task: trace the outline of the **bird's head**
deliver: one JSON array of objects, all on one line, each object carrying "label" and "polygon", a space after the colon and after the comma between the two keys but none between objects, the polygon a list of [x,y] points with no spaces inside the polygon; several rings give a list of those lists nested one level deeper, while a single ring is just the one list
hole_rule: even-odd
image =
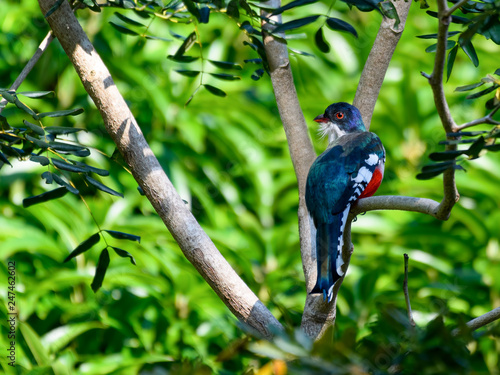
[{"label": "bird's head", "polygon": [[320,127],[319,131],[322,137],[327,135],[330,143],[331,142],[341,136],[350,133],[367,131],[366,129],[359,111],[356,107],[344,102],[341,102],[332,104],[325,110],[324,114],[318,116],[313,120],[319,123]]}]

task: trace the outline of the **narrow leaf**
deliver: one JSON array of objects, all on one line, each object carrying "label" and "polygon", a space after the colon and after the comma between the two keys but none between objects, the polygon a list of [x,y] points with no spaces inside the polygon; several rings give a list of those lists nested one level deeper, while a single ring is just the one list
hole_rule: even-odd
[{"label": "narrow leaf", "polygon": [[73,165],[74,164],[66,163],[65,161],[52,158],[51,159],[52,163],[56,168],[67,171],[72,172],[79,173],[83,173],[88,172],[88,170],[84,168]]},{"label": "narrow leaf", "polygon": [[112,248],[116,253],[118,255],[121,257],[126,257],[130,258],[131,263],[134,265],[136,265],[136,262],[133,256],[128,252],[119,248],[111,246]]},{"label": "narrow leaf", "polygon": [[[436,52],[437,48],[437,43],[430,46],[425,49],[425,52],[430,53]],[[456,42],[454,41],[449,40],[447,41],[446,50],[447,50],[454,47],[456,44]]]},{"label": "narrow leaf", "polygon": [[[436,33],[434,34],[429,34],[417,36],[417,38],[426,39],[437,39],[438,34]],[[460,31],[451,31],[453,32],[448,32],[448,37],[454,36],[455,35],[460,34]]]},{"label": "narrow leaf", "polygon": [[36,162],[42,165],[42,166],[46,166],[49,165],[50,162],[48,158],[44,156],[38,155],[31,155],[30,158],[31,161]]},{"label": "narrow leaf", "polygon": [[483,134],[488,133],[488,131],[468,131],[470,132],[465,131],[465,132],[447,133],[446,135],[449,137],[460,137],[467,136],[465,137],[471,136],[475,136]]},{"label": "narrow leaf", "polygon": [[449,80],[454,64],[458,49],[458,44],[454,47],[452,48],[448,55],[447,62],[447,81]]},{"label": "narrow leaf", "polygon": [[35,144],[36,146],[44,149],[50,147],[50,144],[38,139],[39,138],[32,137],[28,135],[25,135],[26,139],[31,142]]},{"label": "narrow leaf", "polygon": [[458,87],[453,91],[457,92],[460,92],[469,91],[481,86],[485,83],[483,82],[479,82],[477,83],[476,83],[468,85]]},{"label": "narrow leaf", "polygon": [[210,85],[206,84],[202,85],[211,93],[214,95],[221,97],[226,97],[227,95],[224,91],[220,89]]},{"label": "narrow leaf", "polygon": [[199,75],[200,73],[200,71],[190,70],[173,70],[176,72],[182,75],[189,77],[195,77]]},{"label": "narrow leaf", "polygon": [[174,61],[182,63],[190,63],[197,60],[200,57],[190,56],[182,56],[168,55],[167,58]]},{"label": "narrow leaf", "polygon": [[38,117],[42,118],[47,117],[54,117],[71,116],[75,116],[80,114],[84,112],[84,108],[77,108],[75,109],[58,111],[50,112],[38,113]]},{"label": "narrow leaf", "polygon": [[146,27],[146,26],[141,23],[130,18],[120,13],[116,12],[114,12],[114,15],[121,20],[126,23],[133,26]]},{"label": "narrow leaf", "polygon": [[259,64],[263,64],[261,63],[263,62],[261,58],[256,58],[254,59],[249,59],[243,61],[246,63]]},{"label": "narrow leaf", "polygon": [[210,8],[206,6],[202,6],[199,11],[200,17],[199,19],[200,23],[208,24],[209,20],[210,10]]},{"label": "narrow leaf", "polygon": [[330,51],[330,47],[328,43],[325,41],[322,28],[319,28],[315,35],[315,42],[319,50],[324,53],[328,53]]},{"label": "narrow leaf", "polygon": [[65,143],[59,142],[49,142],[49,147],[55,150],[68,152],[75,151],[87,150],[86,148],[82,146]]},{"label": "narrow leaf", "polygon": [[111,195],[118,196],[123,198],[124,197],[123,194],[120,193],[106,186],[98,181],[87,175],[85,175],[85,179],[90,183],[96,187],[98,189]]},{"label": "narrow leaf", "polygon": [[56,174],[52,173],[52,177],[57,184],[64,187],[70,192],[76,195],[80,194],[79,193],[79,191],[71,185]]},{"label": "narrow leaf", "polygon": [[455,160],[449,160],[451,161],[447,161],[440,163],[436,163],[427,165],[422,168],[422,172],[430,172],[439,170],[443,171],[451,167],[455,164]]},{"label": "narrow leaf", "polygon": [[139,36],[139,33],[136,32],[127,28],[112,21],[109,21],[109,22],[113,28],[114,28],[119,32],[123,34],[135,36]]},{"label": "narrow leaf", "polygon": [[190,13],[200,21],[200,12],[195,3],[191,0],[183,0],[183,2],[189,12]]},{"label": "narrow leaf", "polygon": [[59,127],[60,126],[53,126],[49,127],[45,127],[45,131],[48,133],[58,135],[62,135],[74,133],[78,132],[83,131],[87,132],[87,130],[82,128]]},{"label": "narrow leaf", "polygon": [[272,15],[276,15],[280,14],[289,9],[290,9],[314,3],[318,1],[319,0],[295,0],[281,7],[274,10],[271,14]]},{"label": "narrow leaf", "polygon": [[[41,177],[43,178],[41,179],[45,179],[45,183],[48,184],[52,184],[53,182],[53,174],[51,172],[47,171],[43,173],[42,173]],[[48,158],[47,159],[48,161]]]},{"label": "narrow leaf", "polygon": [[0,153],[0,161],[11,166],[12,168],[12,165],[8,160],[6,156],[1,152]]},{"label": "narrow leaf", "polygon": [[18,95],[22,95],[27,97],[37,99],[37,98],[48,97],[50,98],[54,96],[54,92],[52,91],[29,91],[25,92],[17,92]]},{"label": "narrow leaf", "polygon": [[211,64],[219,68],[224,69],[242,70],[242,66],[239,64],[231,62],[223,61],[208,60]]},{"label": "narrow leaf", "polygon": [[469,148],[467,151],[467,155],[469,155],[470,159],[475,159],[479,157],[479,154],[483,149],[486,143],[484,137],[480,136]]},{"label": "narrow leaf", "polygon": [[238,5],[238,1],[236,0],[232,0],[228,3],[226,11],[229,16],[235,19],[239,19],[240,13],[239,15]]},{"label": "narrow leaf", "polygon": [[67,193],[67,189],[65,187],[61,187],[41,194],[39,195],[30,197],[23,200],[23,207],[26,208],[31,206],[35,204],[46,202],[50,200],[56,199],[62,197]]},{"label": "narrow leaf", "polygon": [[155,36],[147,35],[145,35],[145,38],[151,40],[157,40],[167,42],[171,42],[172,40],[167,38]]},{"label": "narrow leaf", "polygon": [[110,262],[109,253],[106,247],[101,253],[97,264],[96,271],[94,278],[91,284],[91,287],[95,294],[99,290],[102,285],[106,272]]},{"label": "narrow leaf", "polygon": [[84,168],[88,171],[94,173],[95,173],[101,176],[107,176],[109,175],[109,171],[102,169],[90,166],[84,163],[76,161],[73,162],[75,162],[77,166]]},{"label": "narrow leaf", "polygon": [[461,155],[466,153],[468,151],[456,150],[448,150],[450,151],[437,152],[431,153],[429,156],[430,159],[434,161],[441,161],[452,160]]},{"label": "narrow leaf", "polygon": [[258,69],[252,74],[251,78],[255,81],[259,80],[263,75],[265,72],[265,70],[263,69]]},{"label": "narrow leaf", "polygon": [[219,79],[229,81],[241,80],[241,77],[229,74],[223,73],[208,73],[212,76]]},{"label": "narrow leaf", "polygon": [[463,50],[472,62],[475,67],[478,67],[479,63],[478,57],[474,47],[473,46],[470,40],[460,43]]},{"label": "narrow leaf", "polygon": [[109,230],[103,230],[108,233],[113,237],[117,239],[127,240],[132,241],[140,242],[141,237],[136,235],[131,234],[117,231]]},{"label": "narrow leaf", "polygon": [[87,239],[81,243],[67,256],[63,262],[64,263],[77,256],[88,250],[100,241],[100,235],[99,233],[95,233]]},{"label": "narrow leaf", "polygon": [[282,24],[275,28],[272,32],[275,34],[298,28],[314,22],[319,18],[319,15],[315,15],[307,17],[290,21]]},{"label": "narrow leaf", "polygon": [[194,44],[197,38],[196,33],[192,32],[184,41],[177,51],[176,52],[174,56],[177,57],[183,56],[185,52],[189,50]]},{"label": "narrow leaf", "polygon": [[26,120],[23,120],[23,123],[31,130],[38,135],[42,135],[41,136],[45,135],[43,128],[38,125],[31,123]]},{"label": "narrow leaf", "polygon": [[478,92],[467,96],[466,99],[475,99],[488,94],[491,92],[496,90],[496,89],[495,85],[492,86],[484,90]]}]

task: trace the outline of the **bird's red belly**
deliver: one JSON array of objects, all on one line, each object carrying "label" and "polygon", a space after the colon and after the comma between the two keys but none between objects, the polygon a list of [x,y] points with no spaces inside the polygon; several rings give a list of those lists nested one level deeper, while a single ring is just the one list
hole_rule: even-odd
[{"label": "bird's red belly", "polygon": [[373,174],[372,178],[362,193],[359,198],[360,199],[372,196],[377,190],[379,187],[381,183],[383,176],[383,175],[380,169],[376,168]]}]

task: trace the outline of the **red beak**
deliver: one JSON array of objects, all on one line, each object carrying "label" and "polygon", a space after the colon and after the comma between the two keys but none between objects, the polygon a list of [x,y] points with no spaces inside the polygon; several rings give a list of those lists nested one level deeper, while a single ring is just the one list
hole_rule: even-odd
[{"label": "red beak", "polygon": [[323,114],[320,115],[315,118],[314,119],[315,122],[321,123],[325,123],[329,121],[325,115]]}]

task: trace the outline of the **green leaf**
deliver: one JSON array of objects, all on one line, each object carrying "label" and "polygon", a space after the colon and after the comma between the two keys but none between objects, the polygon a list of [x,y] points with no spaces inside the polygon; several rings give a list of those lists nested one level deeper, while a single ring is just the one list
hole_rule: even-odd
[{"label": "green leaf", "polygon": [[133,26],[146,27],[146,26],[139,22],[127,17],[124,15],[120,13],[116,12],[114,12],[114,15],[121,20],[126,23]]},{"label": "green leaf", "polygon": [[457,92],[460,92],[469,91],[481,86],[485,84],[482,81],[480,82],[468,85],[458,87],[453,91]]},{"label": "green leaf", "polygon": [[296,54],[305,56],[316,57],[313,54],[303,51],[291,48],[289,48],[290,51]]},{"label": "green leaf", "polygon": [[168,55],[167,58],[174,61],[182,63],[190,63],[195,61],[200,57],[190,56],[182,56]]},{"label": "green leaf", "polygon": [[132,241],[140,242],[141,237],[139,236],[126,233],[117,231],[109,230],[103,230],[108,233],[113,237],[117,239],[127,240]]},{"label": "green leaf", "polygon": [[54,92],[52,91],[29,91],[25,92],[17,92],[17,95],[22,95],[31,98],[35,99],[40,98],[46,97],[50,98],[54,97]]},{"label": "green leaf", "polygon": [[31,123],[26,120],[23,120],[23,123],[31,130],[38,135],[44,136],[45,134],[45,132],[42,127],[39,126],[35,124]]},{"label": "green leaf", "polygon": [[[12,165],[8,160],[6,156],[1,152],[0,153],[0,161],[11,166],[12,168]],[[1,169],[1,165],[0,167]]]},{"label": "green leaf", "polygon": [[83,131],[88,132],[86,129],[80,128],[61,127],[57,126],[52,126],[50,127],[45,127],[45,131],[50,134],[61,135],[69,134],[78,132]]},{"label": "green leaf", "polygon": [[479,63],[478,57],[474,48],[470,40],[468,40],[460,43],[462,49],[473,63],[474,67],[478,67]]},{"label": "green leaf", "polygon": [[258,69],[252,74],[251,78],[255,81],[259,80],[263,75],[265,72],[265,70],[263,69]]},{"label": "green leaf", "polygon": [[[41,179],[45,179],[45,183],[48,184],[52,184],[53,182],[53,174],[51,172],[47,171],[43,173],[42,173],[41,177],[43,178]],[[48,161],[48,158],[47,159]]]},{"label": "green leaf", "polygon": [[229,74],[223,73],[208,73],[212,76],[219,79],[229,81],[241,80],[241,78],[242,77]]},{"label": "green leaf", "polygon": [[200,16],[199,19],[200,23],[208,24],[209,20],[210,10],[210,8],[206,6],[202,6],[199,11]]},{"label": "green leaf", "polygon": [[447,133],[446,135],[449,137],[464,137],[475,136],[488,133],[488,131],[465,131],[465,132]]},{"label": "green leaf", "polygon": [[357,39],[358,35],[356,31],[353,26],[352,26],[348,23],[340,19],[334,18],[328,18],[326,21],[327,26],[331,29],[337,31],[345,31],[350,33],[356,37]]},{"label": "green leaf", "polygon": [[448,55],[447,62],[447,81],[449,80],[453,67],[457,53],[458,49],[458,45],[454,45],[456,46],[452,48]]},{"label": "green leaf", "polygon": [[98,189],[111,195],[118,196],[123,198],[124,197],[123,194],[120,193],[106,186],[98,181],[87,175],[85,175],[85,179],[90,183],[96,187]]},{"label": "green leaf", "polygon": [[23,207],[26,208],[36,204],[42,203],[51,200],[63,197],[68,191],[65,187],[61,187],[41,194],[39,195],[30,197],[23,200]]},{"label": "green leaf", "polygon": [[236,0],[230,0],[227,6],[226,13],[231,17],[237,20],[239,17],[240,16],[238,8],[238,1]]},{"label": "green leaf", "polygon": [[469,159],[475,159],[479,157],[479,154],[483,149],[486,143],[484,137],[480,136],[469,148],[467,151],[467,155],[471,158]]},{"label": "green leaf", "polygon": [[174,56],[177,57],[183,56],[185,52],[187,52],[194,44],[197,38],[196,33],[192,32],[184,41],[177,51],[176,52]]},{"label": "green leaf", "polygon": [[430,159],[434,161],[441,161],[452,160],[461,155],[466,153],[468,151],[458,150],[448,150],[450,151],[437,152],[431,153],[429,156]]},{"label": "green leaf", "polygon": [[[31,353],[38,364],[37,368],[44,366],[49,366],[52,362],[49,354],[46,348],[42,343],[37,333],[25,322],[18,320],[20,332],[24,340],[28,346]],[[52,368],[51,370],[47,373],[52,373]]]},{"label": "green leaf", "polygon": [[[461,24],[465,24],[470,22],[470,19],[453,15],[451,17],[451,21],[452,23]],[[426,13],[435,18],[438,18],[438,13],[434,11],[426,11]]]},{"label": "green leaf", "polygon": [[485,149],[489,151],[496,152],[496,151],[500,151],[500,144],[495,144],[493,145],[485,145],[484,148]]},{"label": "green leaf", "polygon": [[208,60],[211,64],[217,67],[222,69],[235,70],[242,70],[242,66],[239,64],[231,62],[223,61]]},{"label": "green leaf", "polygon": [[102,285],[105,275],[106,272],[110,262],[109,253],[106,247],[101,253],[97,264],[96,271],[94,278],[91,284],[91,287],[94,292],[94,293],[98,291]]},{"label": "green leaf", "polygon": [[50,112],[38,113],[38,117],[42,118],[47,117],[54,117],[71,116],[75,116],[80,114],[84,112],[84,108],[77,108],[75,109],[58,111]]},{"label": "green leaf", "polygon": [[253,59],[248,59],[243,61],[248,64],[248,63],[255,64],[262,64],[262,62],[263,62],[261,58],[257,58]]},{"label": "green leaf", "polygon": [[50,144],[38,139],[39,138],[32,137],[28,135],[25,135],[25,138],[29,141],[35,144],[36,146],[44,149],[50,147]]},{"label": "green leaf", "polygon": [[439,163],[435,163],[424,166],[422,169],[423,172],[431,172],[439,170],[443,171],[451,167],[455,164],[455,160],[449,160],[451,161],[447,161]]},{"label": "green leaf", "polygon": [[4,116],[0,115],[0,129],[5,131],[6,130],[10,130],[12,129],[7,120]]},{"label": "green leaf", "polygon": [[224,91],[220,89],[210,85],[206,84],[202,85],[211,93],[214,95],[221,97],[226,97],[227,95]]},{"label": "green leaf", "polygon": [[319,0],[295,0],[281,7],[274,10],[271,14],[272,15],[276,15],[280,14],[289,9],[295,8],[301,6],[307,5],[310,4],[315,3]]},{"label": "green leaf", "polygon": [[183,2],[187,9],[189,13],[190,13],[200,21],[200,12],[195,3],[191,0],[183,0]]},{"label": "green leaf", "polygon": [[72,153],[74,151],[82,151],[84,150],[89,151],[88,149],[82,146],[70,144],[59,142],[49,142],[48,144],[50,148],[59,151],[68,152]]},{"label": "green leaf", "polygon": [[312,15],[314,16],[309,16],[304,18],[293,20],[282,24],[276,27],[276,28],[271,32],[275,34],[283,32],[290,30],[296,29],[314,22],[321,16],[317,15]]},{"label": "green leaf", "polygon": [[390,1],[384,1],[380,3],[380,4],[382,12],[387,18],[395,20],[394,25],[395,28],[398,28],[400,21],[397,11],[394,4]]},{"label": "green leaf", "polygon": [[34,118],[36,120],[40,119],[39,118],[39,115],[38,115],[29,107],[18,99],[17,96],[14,99],[14,104],[20,109],[24,111]]},{"label": "green leaf", "polygon": [[113,28],[114,28],[119,32],[123,34],[135,36],[139,36],[139,33],[136,32],[116,23],[112,21],[109,21],[109,22]]},{"label": "green leaf", "polygon": [[77,161],[71,161],[73,162],[78,166],[84,168],[88,171],[94,173],[95,173],[101,176],[107,176],[109,175],[109,171],[102,169],[90,166],[84,163]]},{"label": "green leaf", "polygon": [[199,75],[200,73],[200,71],[190,70],[173,70],[176,72],[184,76],[191,77],[195,77]]},{"label": "green leaf", "polygon": [[119,248],[111,246],[111,247],[116,253],[118,255],[121,257],[128,257],[133,265],[136,265],[136,262],[133,256],[128,252]]},{"label": "green leaf", "polygon": [[56,168],[67,171],[72,172],[79,173],[83,173],[88,172],[88,170],[84,168],[73,165],[74,164],[66,163],[65,161],[52,158],[51,159],[52,163]]},{"label": "green leaf", "polygon": [[100,241],[100,236],[99,232],[97,232],[84,241],[79,244],[65,259],[63,262],[64,263],[79,255],[88,250]]},{"label": "green leaf", "polygon": [[145,35],[145,38],[151,40],[157,40],[167,42],[171,42],[172,40],[167,38],[155,36],[147,35]]},{"label": "green leaf", "polygon": [[101,12],[101,10],[96,0],[82,0],[83,3],[89,8],[93,11],[97,12]]},{"label": "green leaf", "polygon": [[[425,49],[425,52],[430,53],[436,52],[437,48],[437,43],[430,46]],[[449,40],[447,41],[446,50],[447,50],[454,47],[456,44],[456,42],[454,41]]]},{"label": "green leaf", "polygon": [[498,88],[494,85],[486,89],[473,94],[467,96],[466,99],[475,99],[488,94],[491,92],[496,90]]},{"label": "green leaf", "polygon": [[59,176],[56,174],[52,173],[52,177],[56,183],[60,185],[60,186],[64,186],[68,191],[76,195],[80,194],[79,193],[79,191],[64,180]]},{"label": "green leaf", "polygon": [[315,42],[319,50],[324,53],[328,53],[330,51],[330,47],[328,43],[325,41],[322,28],[319,28],[315,35]]},{"label": "green leaf", "polygon": [[[437,39],[438,34],[436,32],[435,34],[431,34],[421,35],[417,36],[417,38],[426,39]],[[450,37],[462,33],[459,31],[451,31],[453,32],[448,32],[448,37]]]},{"label": "green leaf", "polygon": [[50,164],[49,158],[39,155],[31,155],[30,158],[31,161],[36,162],[42,165],[42,166],[46,166]]}]

